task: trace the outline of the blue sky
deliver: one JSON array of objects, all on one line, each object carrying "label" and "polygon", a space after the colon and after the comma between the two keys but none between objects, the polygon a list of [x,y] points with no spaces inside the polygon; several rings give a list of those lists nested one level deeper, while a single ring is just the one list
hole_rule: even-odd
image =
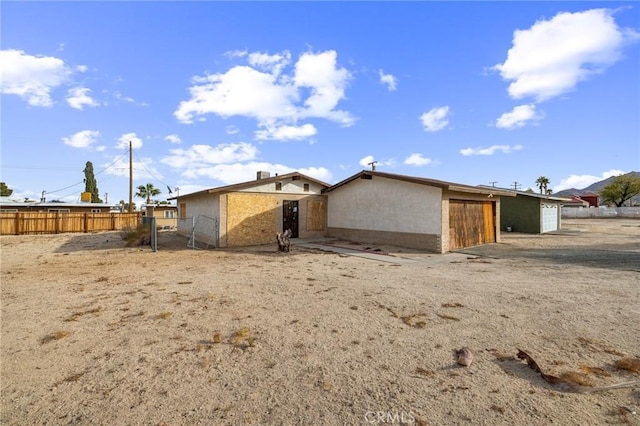
[{"label": "blue sky", "polygon": [[48,200],[79,201],[86,161],[92,161],[101,198],[113,204],[129,198],[129,140],[133,145],[134,186],[151,183],[162,191],[159,201],[169,197],[167,187],[180,194],[255,179],[257,170],[284,173],[296,170],[331,184],[370,167],[366,164],[375,160],[379,171],[440,179],[463,184],[534,187],[537,176],[547,175],[555,192],[571,187],[581,188],[612,175],[640,170],[640,5],[635,2],[570,2],[2,2],[0,63],[2,99],[1,120],[1,180],[14,190],[13,198],[39,199],[43,190]]}]

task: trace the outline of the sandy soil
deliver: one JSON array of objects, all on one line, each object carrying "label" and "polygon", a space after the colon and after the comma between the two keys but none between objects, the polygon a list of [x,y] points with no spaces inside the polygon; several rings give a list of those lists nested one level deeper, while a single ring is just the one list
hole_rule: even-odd
[{"label": "sandy soil", "polygon": [[[120,233],[1,236],[1,421],[3,425],[54,424],[143,424],[147,425],[218,424],[429,424],[550,425],[640,424],[640,387],[582,394],[559,391],[515,356],[519,348],[529,353],[548,374],[572,373],[598,387],[640,379],[640,374],[615,367],[620,359],[640,357],[640,220],[564,220],[563,232],[552,235],[504,234],[503,242],[447,255],[432,255],[394,247],[377,247],[322,241],[360,253],[379,255],[368,258],[293,245],[291,253],[276,253],[275,245],[235,250],[190,250],[185,239],[170,232],[161,232],[159,252],[145,248],[125,248]],[[475,352],[474,362],[467,368],[455,365],[452,351],[466,346]]]}]

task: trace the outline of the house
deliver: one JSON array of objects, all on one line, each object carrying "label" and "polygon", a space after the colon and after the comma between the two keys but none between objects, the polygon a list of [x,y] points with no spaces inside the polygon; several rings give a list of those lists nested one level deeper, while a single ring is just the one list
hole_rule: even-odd
[{"label": "house", "polygon": [[511,191],[494,188],[477,187],[424,178],[407,176],[374,171],[362,171],[324,190],[327,200],[327,236],[366,243],[388,244],[442,253],[461,248],[500,241],[500,198],[515,196]]},{"label": "house", "polygon": [[148,216],[156,217],[156,227],[160,229],[172,229],[177,227],[178,209],[176,205],[174,205],[163,203],[147,204],[143,215]]},{"label": "house", "polygon": [[330,185],[297,172],[272,176],[267,172],[259,171],[256,180],[206,190],[170,198],[177,200],[178,210],[178,233],[192,238],[214,242],[217,247],[234,247],[275,243],[276,233],[291,229],[293,238],[303,238],[324,236],[326,229],[326,197],[321,192]]},{"label": "house", "polygon": [[589,203],[589,207],[599,207],[599,202],[600,196],[597,194],[592,192],[588,192],[577,196],[581,199]]},{"label": "house", "polygon": [[567,203],[572,203],[573,199],[540,194],[531,192],[515,191],[516,196],[503,199],[501,205],[501,228],[502,230],[526,233],[536,233],[534,234],[549,232],[561,229],[562,206]]},{"label": "house", "polygon": [[52,213],[56,212],[61,213],[110,213],[112,206],[100,203],[89,203],[85,202],[75,203],[49,202],[23,201],[19,201],[13,200],[8,197],[0,197],[0,212],[35,212]]}]

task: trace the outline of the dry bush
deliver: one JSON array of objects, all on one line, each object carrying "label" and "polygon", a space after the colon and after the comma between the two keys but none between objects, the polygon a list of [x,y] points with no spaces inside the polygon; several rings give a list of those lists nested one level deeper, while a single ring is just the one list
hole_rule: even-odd
[{"label": "dry bush", "polygon": [[635,373],[640,373],[640,358],[623,358],[616,361],[614,365],[619,369],[629,371]]}]

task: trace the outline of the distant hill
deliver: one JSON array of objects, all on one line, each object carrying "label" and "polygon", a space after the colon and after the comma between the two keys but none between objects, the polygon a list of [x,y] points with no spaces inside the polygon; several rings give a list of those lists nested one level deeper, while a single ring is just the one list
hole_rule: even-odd
[{"label": "distant hill", "polygon": [[[572,188],[560,191],[553,194],[554,195],[562,197],[567,197],[573,195],[582,195],[589,192],[598,193],[606,186],[611,183],[618,176],[614,176],[595,183],[585,188],[581,189]],[[624,175],[633,177],[640,178],[640,172],[634,172],[633,171]]]}]

